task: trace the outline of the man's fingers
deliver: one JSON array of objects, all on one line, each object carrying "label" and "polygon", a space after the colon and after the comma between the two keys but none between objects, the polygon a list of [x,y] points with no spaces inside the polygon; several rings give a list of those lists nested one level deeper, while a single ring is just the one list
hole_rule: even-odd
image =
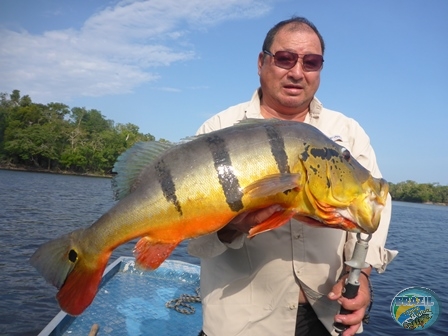
[{"label": "man's fingers", "polygon": [[354,311],[350,314],[344,315],[339,314],[335,316],[335,322],[338,322],[343,324],[347,326],[348,328],[344,331],[343,336],[348,336],[355,335],[356,332],[359,328],[361,324],[362,318],[364,317],[365,309],[361,309],[359,310]]},{"label": "man's fingers", "polygon": [[251,212],[246,212],[241,214],[237,216],[228,224],[229,228],[242,232],[248,233],[251,228],[263,222],[276,212],[284,209],[279,205],[272,205],[268,207],[258,210]]},{"label": "man's fingers", "polygon": [[254,226],[263,222],[270,217],[276,212],[282,210],[282,208],[278,205],[273,205],[268,207],[248,214],[248,215],[245,219],[246,223],[250,223]]},{"label": "man's fingers", "polygon": [[342,294],[342,290],[345,284],[345,281],[341,280],[340,280],[333,286],[332,290],[328,295],[329,299],[334,300],[336,300],[340,298]]},{"label": "man's fingers", "polygon": [[360,326],[360,322],[359,324],[353,325],[351,326],[343,332],[342,336],[354,336],[359,328]]}]

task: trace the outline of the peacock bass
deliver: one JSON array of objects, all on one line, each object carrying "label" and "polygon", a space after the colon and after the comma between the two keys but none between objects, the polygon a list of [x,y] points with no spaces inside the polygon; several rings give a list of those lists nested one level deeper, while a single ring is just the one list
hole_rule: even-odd
[{"label": "peacock bass", "polygon": [[143,142],[135,145],[119,157],[114,167],[117,174],[113,181],[117,203],[88,228],[80,229],[41,245],[29,261],[48,282],[59,288],[57,299],[62,309],[72,315],[79,315],[90,305],[97,291],[102,275],[112,251],[118,246],[139,237],[134,251],[137,264],[146,269],[155,269],[165,260],[181,241],[216,232],[240,214],[274,205],[280,205],[282,210],[275,213],[264,222],[251,229],[249,237],[279,227],[293,217],[308,224],[338,228],[353,232],[373,233],[379,225],[381,211],[386,201],[389,186],[385,180],[375,178],[352,157],[347,149],[335,143],[314,127],[304,123],[272,120],[247,120],[234,126],[199,136],[175,145],[164,142]]}]

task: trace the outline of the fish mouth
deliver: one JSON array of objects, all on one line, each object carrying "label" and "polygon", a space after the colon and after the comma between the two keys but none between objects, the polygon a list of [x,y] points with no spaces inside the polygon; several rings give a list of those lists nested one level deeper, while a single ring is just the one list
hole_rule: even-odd
[{"label": "fish mouth", "polygon": [[371,234],[375,232],[379,225],[381,217],[381,213],[385,205],[388,192],[388,187],[379,189],[381,190],[367,188],[367,190],[350,201],[344,204],[340,203],[333,199],[333,204],[318,200],[313,197],[312,202],[314,206],[314,211],[307,211],[297,213],[294,218],[309,225],[341,229],[349,232]]},{"label": "fish mouth", "polygon": [[389,185],[384,179],[370,176],[364,183],[360,183],[360,192],[354,194],[352,198],[342,201],[344,197],[338,199],[337,195],[332,195],[329,199],[329,204],[324,204],[320,201],[314,200],[317,207],[316,214],[323,219],[323,222],[329,226],[339,228],[349,232],[371,234],[375,232],[378,228],[380,223],[382,210],[384,209],[388,197]]},{"label": "fish mouth", "polygon": [[389,189],[388,183],[383,178],[372,178],[365,186],[365,193],[354,200],[352,204],[348,208],[351,217],[364,231],[364,233],[372,234],[377,230],[380,223],[382,211],[386,205]]},{"label": "fish mouth", "polygon": [[349,206],[344,209],[338,209],[337,211],[340,216],[344,218],[342,226],[346,226],[348,228],[340,227],[348,231],[360,233],[372,234],[377,230],[380,223],[382,210],[385,208],[388,192],[388,187],[387,182],[379,178],[378,181],[381,186],[380,190],[376,189],[367,188],[366,192],[355,199],[353,201]]},{"label": "fish mouth", "polygon": [[382,210],[384,206],[376,204],[374,206],[374,211],[372,211],[372,215],[370,219],[366,221],[357,219],[353,216],[350,208],[344,209],[339,209],[338,211],[339,215],[343,218],[340,228],[351,232],[371,234],[375,232],[379,225],[380,220],[381,216],[380,215]]},{"label": "fish mouth", "polygon": [[321,213],[315,216],[307,214],[299,214],[293,215],[295,219],[312,226],[319,227],[323,227],[339,229],[350,232],[370,234],[376,231],[380,218],[380,214],[384,206],[377,205],[375,208],[374,214],[371,220],[366,222],[364,221],[360,223],[352,214],[352,211],[348,208],[340,209],[334,209],[334,211],[327,212],[324,214]]}]

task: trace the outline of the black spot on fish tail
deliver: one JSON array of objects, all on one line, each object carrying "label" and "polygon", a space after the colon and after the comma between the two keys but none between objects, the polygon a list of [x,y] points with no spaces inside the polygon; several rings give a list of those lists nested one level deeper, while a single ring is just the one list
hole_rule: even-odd
[{"label": "black spot on fish tail", "polygon": [[77,261],[78,255],[76,251],[72,249],[72,250],[69,251],[68,258],[70,262],[75,263]]},{"label": "black spot on fish tail", "polygon": [[155,169],[157,173],[159,183],[160,183],[162,190],[164,196],[167,201],[173,204],[180,215],[184,215],[183,214],[181,207],[176,195],[176,189],[171,173],[169,169],[165,164],[163,160],[161,160],[155,165]]},{"label": "black spot on fish tail", "polygon": [[231,210],[237,212],[244,208],[242,201],[243,194],[241,190],[238,178],[235,176],[229,152],[224,139],[216,135],[205,138],[207,143],[207,144],[212,154],[214,162],[214,166],[218,176],[219,182],[225,195],[226,201]]},{"label": "black spot on fish tail", "polygon": [[266,125],[265,127],[268,137],[272,155],[273,155],[280,173],[290,173],[290,168],[288,162],[288,157],[285,149],[285,145],[284,141],[282,137],[272,125]]}]

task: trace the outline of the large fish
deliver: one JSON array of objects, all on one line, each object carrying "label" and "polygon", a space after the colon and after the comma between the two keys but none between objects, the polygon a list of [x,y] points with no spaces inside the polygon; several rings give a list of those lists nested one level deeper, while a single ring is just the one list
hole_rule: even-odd
[{"label": "large fish", "polygon": [[182,240],[216,232],[239,214],[279,204],[283,210],[275,213],[266,221],[251,229],[249,237],[277,227],[294,217],[307,223],[332,227],[354,232],[373,233],[377,228],[388,191],[387,181],[375,178],[353,158],[347,150],[329,139],[313,126],[297,122],[273,120],[253,120],[197,137],[177,145],[155,142],[139,143],[120,156],[114,168],[118,174],[114,180],[116,196],[120,201],[88,228],[80,229],[42,245],[31,257],[31,263],[47,280],[59,289],[57,298],[62,309],[72,315],[79,315],[92,302],[111,253],[118,246],[141,236],[134,251],[137,264],[144,268],[156,269]]}]

